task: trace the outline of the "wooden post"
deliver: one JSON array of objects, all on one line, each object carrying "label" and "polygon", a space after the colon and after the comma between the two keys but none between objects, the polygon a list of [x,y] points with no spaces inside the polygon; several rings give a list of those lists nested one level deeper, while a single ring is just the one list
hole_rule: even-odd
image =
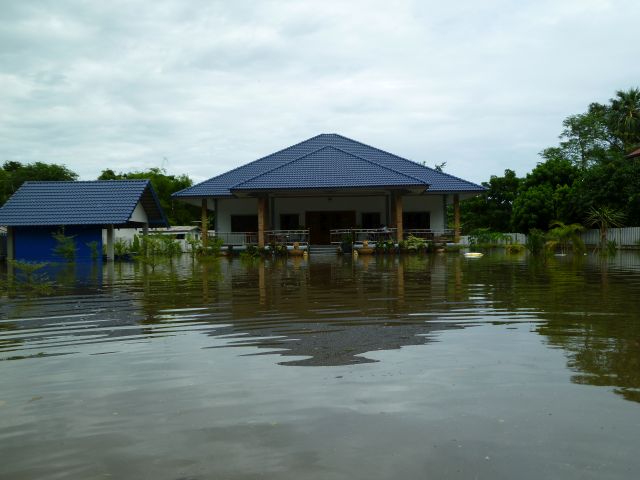
[{"label": "wooden post", "polygon": [[201,204],[201,230],[202,248],[206,251],[208,247],[208,217],[207,198],[203,198]]},{"label": "wooden post", "polygon": [[267,197],[259,197],[258,200],[258,248],[264,248],[265,244],[265,220],[267,208]]},{"label": "wooden post", "polygon": [[15,253],[14,228],[10,226],[7,227],[6,244],[6,256],[7,260],[15,260]]},{"label": "wooden post", "polygon": [[460,211],[459,194],[454,194],[453,198],[454,214],[454,243],[459,243],[460,239]]},{"label": "wooden post", "polygon": [[115,256],[114,253],[114,226],[112,225],[108,225],[107,228],[107,261],[111,262],[114,261]]},{"label": "wooden post", "polygon": [[394,209],[395,215],[395,226],[397,230],[397,243],[401,242],[403,239],[403,209],[402,196],[399,194],[395,194],[395,199],[394,203],[395,205]]}]

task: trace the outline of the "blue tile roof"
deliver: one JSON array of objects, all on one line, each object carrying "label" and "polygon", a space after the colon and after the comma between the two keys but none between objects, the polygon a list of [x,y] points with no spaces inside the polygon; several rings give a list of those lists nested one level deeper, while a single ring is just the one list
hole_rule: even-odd
[{"label": "blue tile roof", "polygon": [[[322,134],[287,148],[173,194],[177,197],[228,197],[233,195],[233,191],[264,190],[281,190],[311,188],[345,188],[381,186],[391,187],[395,186],[422,185],[431,193],[482,192],[485,188],[476,184],[436,170],[337,134]],[[361,171],[348,171],[356,167]]]},{"label": "blue tile roof", "polygon": [[9,226],[78,225],[123,225],[127,223],[137,204],[141,201],[151,225],[167,225],[166,218],[149,180],[109,180],[107,181],[85,181],[63,182],[49,181],[25,182],[0,209],[0,225]]},{"label": "blue tile roof", "polygon": [[425,183],[418,179],[379,165],[331,146],[326,146],[302,157],[293,160],[232,187],[230,191],[263,190],[281,189],[283,185],[296,189],[366,187],[402,186],[406,187],[413,186],[425,188]]}]

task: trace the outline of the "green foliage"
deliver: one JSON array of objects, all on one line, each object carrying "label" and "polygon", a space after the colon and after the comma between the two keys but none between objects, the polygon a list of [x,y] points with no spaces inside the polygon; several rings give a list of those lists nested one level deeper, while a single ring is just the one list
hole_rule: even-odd
[{"label": "green foliage", "polygon": [[378,253],[391,253],[395,252],[396,248],[395,242],[392,240],[380,240],[376,243],[375,247],[375,251]]},{"label": "green foliage", "polygon": [[572,193],[571,187],[578,176],[578,169],[556,149],[547,149],[542,154],[546,161],[537,165],[525,178],[521,183],[518,195],[513,204],[512,225],[516,231],[527,232],[532,228],[545,229],[553,221],[557,219],[564,222],[576,221],[576,216],[572,208],[573,202],[571,201]]},{"label": "green foliage", "polygon": [[141,249],[141,245],[140,238],[138,235],[134,235],[133,240],[131,246],[131,253],[135,255],[138,255],[142,253]]},{"label": "green foliage", "polygon": [[566,253],[570,245],[574,253],[584,253],[585,249],[584,243],[580,237],[580,233],[584,232],[584,227],[580,224],[565,224],[559,221],[556,221],[551,224],[551,228],[547,234],[546,248],[550,251],[555,251],[559,247],[562,254]]},{"label": "green foliage", "polygon": [[261,255],[260,251],[258,247],[254,245],[247,245],[245,250],[240,252],[240,257],[250,259],[259,258]]},{"label": "green foliage", "polygon": [[287,247],[285,244],[273,243],[270,246],[270,251],[276,256],[287,256],[288,252]]},{"label": "green foliage", "polygon": [[137,171],[125,173],[116,173],[110,169],[103,170],[98,179],[103,180],[136,179],[149,179],[151,182],[158,196],[159,201],[171,225],[187,225],[196,220],[200,220],[200,209],[194,206],[178,201],[174,201],[171,196],[173,193],[191,186],[194,182],[185,174],[177,176],[166,174],[165,170],[158,168],[152,168],[146,171]]},{"label": "green foliage", "polygon": [[[513,206],[520,184],[522,180],[518,178],[513,170],[506,169],[503,177],[491,176],[490,181],[482,183],[488,190],[480,195],[461,202],[460,206],[461,224],[463,232],[467,233],[478,228],[488,228],[495,231],[511,231],[511,219]],[[452,224],[453,211],[450,207],[448,213]]]},{"label": "green foliage", "polygon": [[[604,252],[605,246],[609,252],[610,250],[607,237],[609,228],[616,227],[620,227],[623,225],[624,215],[620,212],[605,206],[600,208],[592,207],[589,211],[586,219],[586,223],[591,226],[596,226],[600,232],[600,247]],[[614,254],[615,252],[615,241],[614,243]]]},{"label": "green foliage", "polygon": [[89,249],[90,249],[91,255],[92,260],[97,260],[100,256],[102,252],[100,252],[99,246],[99,242],[97,241],[91,241],[86,244]]},{"label": "green foliage", "polygon": [[66,181],[77,180],[78,175],[63,165],[53,164],[49,164],[42,162],[37,162],[28,164],[12,161],[6,161],[0,169],[0,205],[4,204],[9,197],[26,181]]},{"label": "green foliage", "polygon": [[545,236],[545,232],[539,229],[532,229],[527,236],[526,245],[527,250],[533,255],[537,255],[543,252],[544,250],[546,240]]},{"label": "green foliage", "polygon": [[521,244],[508,244],[506,245],[505,246],[505,252],[509,254],[518,254],[524,252],[525,248],[525,246]]},{"label": "green foliage", "polygon": [[411,235],[410,234],[405,241],[401,242],[399,246],[401,250],[404,250],[410,253],[423,253],[428,250],[429,244],[426,239],[421,238]]},{"label": "green foliage", "polygon": [[60,229],[52,235],[56,242],[56,245],[53,249],[54,254],[59,257],[67,261],[74,261],[76,257],[77,247],[74,238],[76,236],[68,236],[64,234],[64,229]]},{"label": "green foliage", "polygon": [[53,284],[46,273],[38,272],[43,268],[49,264],[45,262],[30,262],[14,260],[9,260],[7,264],[15,270],[15,278],[1,282],[0,287],[8,293],[13,294],[19,293],[34,294],[47,294],[51,293]]},{"label": "green foliage", "polygon": [[114,241],[114,255],[116,259],[122,259],[126,257],[132,253],[131,245],[129,241],[119,238]]},{"label": "green foliage", "polygon": [[172,258],[182,253],[182,248],[180,244],[173,235],[163,234],[165,235],[159,235],[159,239],[161,243],[161,248],[162,254]]},{"label": "green foliage", "polygon": [[504,244],[504,243],[513,241],[510,236],[499,232],[495,232],[488,228],[479,228],[469,233],[469,244],[473,247],[492,247]]}]

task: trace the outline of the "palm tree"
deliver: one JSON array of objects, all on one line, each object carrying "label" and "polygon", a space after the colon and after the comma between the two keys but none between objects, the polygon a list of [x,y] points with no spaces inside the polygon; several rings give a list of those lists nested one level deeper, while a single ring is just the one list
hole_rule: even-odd
[{"label": "palm tree", "polygon": [[601,207],[591,207],[585,220],[588,225],[599,228],[600,234],[600,247],[603,252],[607,245],[608,228],[623,226],[624,214],[621,212],[605,206]]},{"label": "palm tree", "polygon": [[579,234],[584,231],[584,226],[577,223],[567,225],[560,221],[555,221],[550,224],[551,228],[547,234],[547,239],[546,246],[549,251],[553,251],[559,246],[562,254],[564,255],[570,242],[574,253],[582,253],[585,249],[584,244]]},{"label": "palm tree", "polygon": [[636,88],[632,88],[627,91],[616,91],[616,97],[610,100],[611,104],[612,124],[614,132],[623,142],[625,150],[630,149],[640,143],[640,89]]}]

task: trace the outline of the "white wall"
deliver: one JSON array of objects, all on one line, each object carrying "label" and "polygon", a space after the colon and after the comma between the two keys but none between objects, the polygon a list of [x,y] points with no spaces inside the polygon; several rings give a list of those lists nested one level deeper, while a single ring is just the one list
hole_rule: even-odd
[{"label": "white wall", "polygon": [[217,231],[224,232],[231,232],[231,215],[257,215],[258,207],[257,199],[253,198],[234,199],[218,199],[217,204],[218,209],[217,216]]},{"label": "white wall", "polygon": [[[321,196],[317,197],[293,197],[274,198],[273,203],[273,211],[274,229],[280,229],[280,214],[299,214],[299,224],[304,226],[306,211],[356,211],[356,224],[362,224],[362,213],[379,212],[382,223],[389,225],[393,222],[386,217],[386,196],[366,196],[344,197]],[[403,197],[403,210],[407,212],[429,211],[431,223],[430,228],[436,230],[443,230],[445,226],[442,195],[409,195]],[[231,215],[257,215],[257,199],[218,199],[218,220],[217,229],[221,232],[231,232]]]}]

